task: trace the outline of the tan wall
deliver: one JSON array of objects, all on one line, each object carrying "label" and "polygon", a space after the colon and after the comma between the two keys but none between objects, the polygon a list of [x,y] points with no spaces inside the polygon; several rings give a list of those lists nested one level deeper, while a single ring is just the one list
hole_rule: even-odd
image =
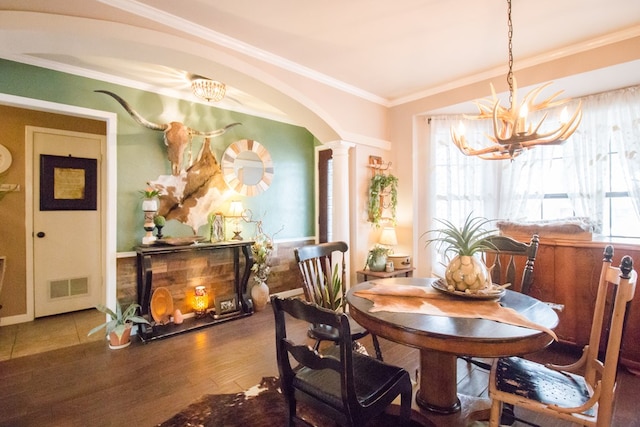
[{"label": "tan wall", "polygon": [[11,153],[13,160],[10,169],[0,176],[0,181],[9,184],[20,184],[20,191],[6,194],[0,202],[0,255],[7,256],[7,268],[3,285],[0,295],[0,303],[3,307],[0,316],[3,317],[26,314],[27,310],[26,303],[27,288],[26,277],[26,250],[29,242],[26,238],[25,207],[25,126],[36,126],[56,129],[99,134],[106,134],[106,127],[104,122],[79,118],[75,117],[71,118],[62,115],[5,106],[0,106],[0,114],[2,126],[2,139],[1,143],[7,147]]}]

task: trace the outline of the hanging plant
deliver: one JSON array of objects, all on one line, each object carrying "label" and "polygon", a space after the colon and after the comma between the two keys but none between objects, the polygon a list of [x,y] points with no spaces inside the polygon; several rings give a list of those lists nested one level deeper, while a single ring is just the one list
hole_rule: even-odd
[{"label": "hanging plant", "polygon": [[[391,174],[376,174],[371,179],[369,191],[368,213],[370,222],[379,228],[382,215],[383,208],[390,209],[393,224],[395,225],[396,217],[397,195],[397,190],[398,178]],[[382,206],[385,200],[389,200],[390,204]]]}]

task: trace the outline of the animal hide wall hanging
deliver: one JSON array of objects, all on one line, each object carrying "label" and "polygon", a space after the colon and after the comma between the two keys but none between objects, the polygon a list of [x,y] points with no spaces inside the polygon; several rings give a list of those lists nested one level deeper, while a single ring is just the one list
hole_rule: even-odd
[{"label": "animal hide wall hanging", "polygon": [[[207,224],[208,214],[218,208],[224,201],[224,194],[229,188],[224,180],[220,166],[211,150],[210,138],[222,135],[229,129],[242,123],[233,123],[217,130],[204,132],[193,129],[179,122],[172,122],[164,124],[155,124],[145,119],[130,106],[126,101],[116,94],[105,90],[96,90],[95,92],[107,94],[119,102],[136,122],[149,129],[163,131],[168,159],[171,164],[171,175],[160,175],[157,179],[149,181],[150,185],[160,192],[160,207],[157,214],[164,216],[167,220],[174,219],[182,223],[189,225],[196,234],[200,226]],[[195,162],[183,168],[184,153],[193,136],[204,136],[205,140]]]}]

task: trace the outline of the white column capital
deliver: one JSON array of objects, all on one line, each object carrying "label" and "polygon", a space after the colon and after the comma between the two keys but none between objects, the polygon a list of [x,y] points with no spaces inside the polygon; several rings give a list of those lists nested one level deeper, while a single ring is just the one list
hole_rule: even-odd
[{"label": "white column capital", "polygon": [[333,150],[334,155],[348,154],[349,149],[355,147],[356,144],[354,143],[342,140],[335,140],[324,144]]}]

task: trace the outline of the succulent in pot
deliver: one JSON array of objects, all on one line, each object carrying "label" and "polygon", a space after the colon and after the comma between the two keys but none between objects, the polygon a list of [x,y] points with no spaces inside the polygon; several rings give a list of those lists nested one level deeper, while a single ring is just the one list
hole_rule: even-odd
[{"label": "succulent in pot", "polygon": [[87,335],[91,335],[99,331],[104,328],[106,329],[106,334],[110,342],[110,348],[115,349],[124,348],[130,344],[130,337],[131,329],[134,324],[143,323],[150,324],[145,318],[137,315],[137,311],[141,306],[137,304],[130,304],[124,312],[118,302],[115,311],[101,304],[97,305],[96,309],[104,313],[109,315],[110,319],[104,323],[95,327],[89,331]]},{"label": "succulent in pot", "polygon": [[387,259],[390,249],[385,247],[380,246],[376,246],[369,251],[365,265],[365,269],[368,267],[370,271],[384,271],[386,266]]},{"label": "succulent in pot", "polygon": [[425,242],[427,246],[433,243],[444,247],[445,258],[449,252],[455,253],[454,258],[450,260],[446,268],[445,277],[448,289],[453,291],[470,292],[476,292],[491,286],[491,279],[489,270],[477,254],[490,249],[495,249],[489,238],[494,234],[494,230],[488,230],[484,228],[491,220],[480,217],[474,217],[469,213],[463,225],[459,227],[447,220],[435,219],[444,227],[428,231],[423,235],[436,234]]}]

